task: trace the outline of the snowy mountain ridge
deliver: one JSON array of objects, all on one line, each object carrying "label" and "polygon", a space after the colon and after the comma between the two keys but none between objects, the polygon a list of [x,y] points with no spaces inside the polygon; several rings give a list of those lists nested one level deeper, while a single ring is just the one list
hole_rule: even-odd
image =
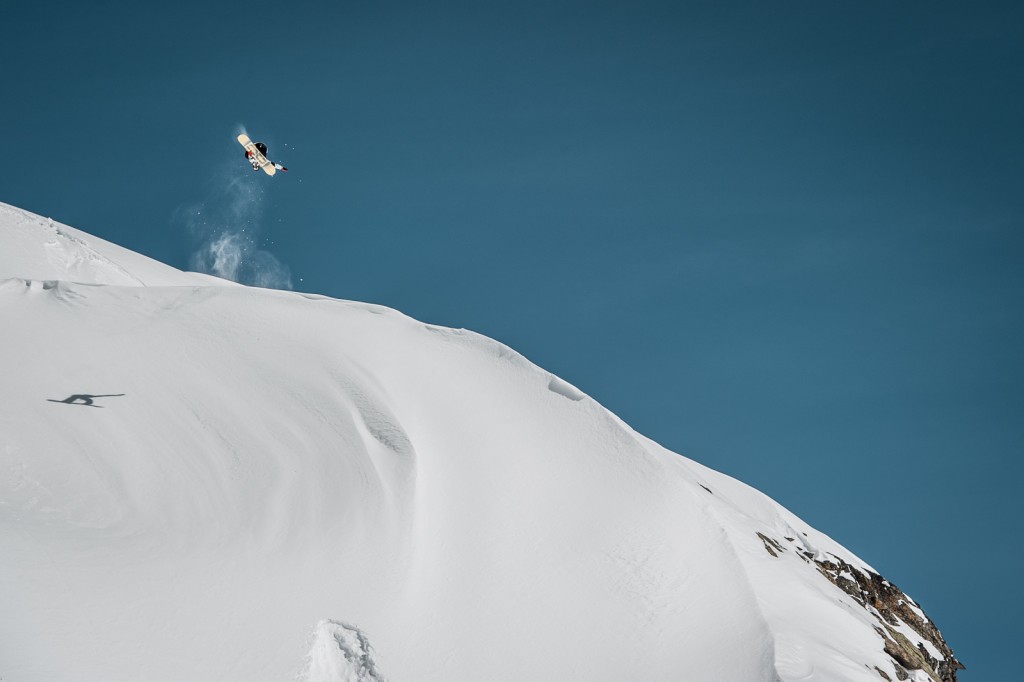
[{"label": "snowy mountain ridge", "polygon": [[0,355],[5,361],[0,427],[0,593],[6,617],[0,620],[0,677],[4,680],[572,680],[955,680],[960,664],[919,605],[857,557],[756,490],[663,448],[635,431],[576,388],[495,341],[468,331],[426,325],[384,307],[307,294],[253,288],[176,269],[34,214],[0,203]]}]

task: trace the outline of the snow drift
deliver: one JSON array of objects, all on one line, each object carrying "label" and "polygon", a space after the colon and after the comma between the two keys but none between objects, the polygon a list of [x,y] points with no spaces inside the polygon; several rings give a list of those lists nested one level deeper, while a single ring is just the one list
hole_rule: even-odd
[{"label": "snow drift", "polygon": [[582,392],[491,339],[466,331],[426,325],[387,308],[306,294],[246,287],[174,269],[42,217],[0,204],[0,357],[4,361],[0,413],[0,678],[6,681],[77,680],[479,681],[484,680],[707,680],[711,681],[953,679],[959,665],[920,607],[858,558],[757,491],[643,438]]}]

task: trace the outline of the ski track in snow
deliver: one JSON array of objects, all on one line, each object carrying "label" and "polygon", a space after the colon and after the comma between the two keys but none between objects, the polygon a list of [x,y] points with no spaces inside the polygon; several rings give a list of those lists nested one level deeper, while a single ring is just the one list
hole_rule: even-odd
[{"label": "ski track in snow", "polygon": [[87,279],[95,277],[97,272],[108,271],[109,275],[102,277],[114,283],[125,283],[142,286],[143,282],[131,275],[128,271],[94,251],[82,240],[71,235],[51,225],[55,234],[54,238],[47,241],[48,259],[56,270],[69,272],[74,276],[80,273]]}]

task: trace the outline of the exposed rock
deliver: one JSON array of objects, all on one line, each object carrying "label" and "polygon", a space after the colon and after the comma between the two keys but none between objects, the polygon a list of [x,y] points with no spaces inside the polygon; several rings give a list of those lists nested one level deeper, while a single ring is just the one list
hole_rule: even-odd
[{"label": "exposed rock", "polygon": [[[956,682],[958,670],[964,669],[938,630],[919,605],[897,587],[878,574],[855,567],[830,554],[827,560],[814,560],[819,572],[879,619],[880,626],[875,629],[883,639],[885,652],[896,662],[896,674],[899,679],[909,679],[908,670],[922,670],[937,682]],[[923,643],[915,646],[899,628],[906,625],[923,640],[931,644],[942,657],[935,657]]]},{"label": "exposed rock", "polygon": [[757,534],[764,544],[766,551],[772,556],[777,558],[779,554],[785,551],[779,542],[759,532]]},{"label": "exposed rock", "polygon": [[[808,563],[813,562],[821,574],[851,597],[880,622],[875,629],[884,642],[884,651],[892,658],[896,676],[900,680],[910,679],[910,671],[921,670],[935,682],[957,682],[957,671],[965,668],[956,658],[939,631],[918,604],[896,586],[874,572],[853,566],[832,554],[825,559],[806,549],[802,550],[796,548],[795,555]],[[756,532],[767,552],[776,559],[786,550],[778,541],[762,533]],[[923,642],[915,645],[901,629],[907,628],[917,635]],[[875,667],[880,676],[891,681],[887,673]],[[794,538],[786,536],[786,540],[794,543]]]}]

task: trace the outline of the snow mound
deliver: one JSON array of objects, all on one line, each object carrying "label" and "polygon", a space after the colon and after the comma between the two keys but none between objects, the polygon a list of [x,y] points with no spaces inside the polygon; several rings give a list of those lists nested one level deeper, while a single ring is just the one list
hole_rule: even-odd
[{"label": "snow mound", "polygon": [[[0,313],[4,387],[0,397],[0,678],[27,682],[50,680],[306,680],[403,680],[422,682],[497,680],[863,680],[919,669],[936,680],[954,680],[956,662],[918,606],[857,557],[756,490],[646,440],[584,393],[495,341],[471,332],[426,325],[387,308],[311,295],[238,286],[184,273],[15,208],[0,207]],[[360,628],[322,617],[339,613]]]},{"label": "snow mound", "polygon": [[301,676],[302,682],[385,682],[385,678],[378,672],[368,638],[360,629],[354,626],[336,621],[324,620],[317,625],[305,668]]}]

